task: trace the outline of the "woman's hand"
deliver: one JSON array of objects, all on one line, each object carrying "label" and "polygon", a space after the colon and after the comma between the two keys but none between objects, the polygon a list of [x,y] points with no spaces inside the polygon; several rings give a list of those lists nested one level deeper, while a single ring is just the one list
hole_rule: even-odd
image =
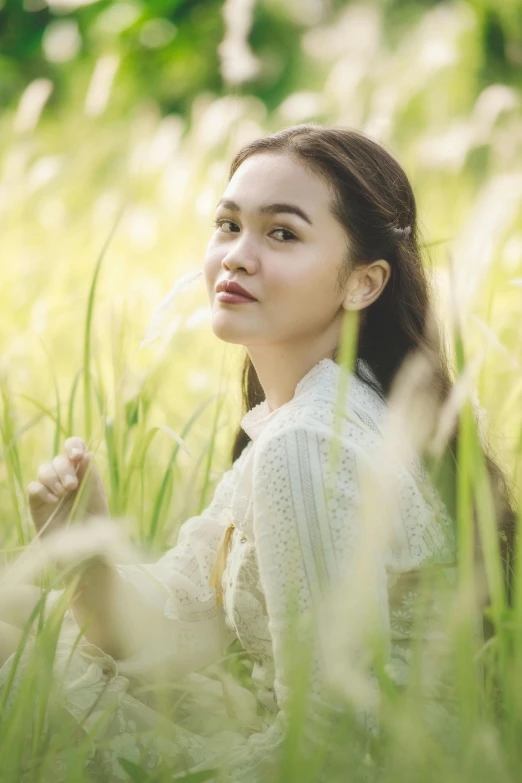
[{"label": "woman's hand", "polygon": [[[38,469],[37,474],[38,480],[30,483],[27,488],[32,519],[38,532],[42,529],[51,515],[56,511],[55,516],[42,534],[45,535],[64,526],[66,522],[81,485],[86,482],[80,501],[84,509],[84,516],[109,516],[109,509],[106,494],[98,469],[92,458],[93,454],[87,450],[85,442],[80,437],[71,437],[65,443],[65,454],[56,455],[51,463],[42,463]],[[61,505],[57,508],[60,501]]]}]

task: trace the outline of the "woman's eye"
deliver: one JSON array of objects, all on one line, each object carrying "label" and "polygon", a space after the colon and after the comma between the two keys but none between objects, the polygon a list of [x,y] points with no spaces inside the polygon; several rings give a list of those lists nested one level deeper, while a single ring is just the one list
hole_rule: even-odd
[{"label": "woman's eye", "polygon": [[232,233],[234,229],[226,228],[225,229],[225,225],[231,226],[235,226],[237,230],[236,224],[232,221],[227,219],[218,219],[214,221],[214,226],[219,229],[225,233]]},{"label": "woman's eye", "polygon": [[[239,226],[229,219],[222,218],[214,220],[214,226],[222,232],[225,233],[236,233],[240,231]],[[280,242],[286,242],[298,239],[293,232],[285,228],[276,228],[269,234]]]},{"label": "woman's eye", "polygon": [[272,233],[272,235],[279,233],[279,237],[275,237],[279,241],[289,241],[297,239],[294,233],[284,228],[276,228]]}]

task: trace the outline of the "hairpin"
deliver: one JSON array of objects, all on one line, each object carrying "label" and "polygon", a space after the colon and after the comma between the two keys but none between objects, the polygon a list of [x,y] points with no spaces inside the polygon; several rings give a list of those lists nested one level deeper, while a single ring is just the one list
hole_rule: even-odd
[{"label": "hairpin", "polygon": [[399,227],[395,226],[391,228],[396,238],[401,238],[409,236],[411,232],[411,227],[409,224],[408,226],[403,227]]}]

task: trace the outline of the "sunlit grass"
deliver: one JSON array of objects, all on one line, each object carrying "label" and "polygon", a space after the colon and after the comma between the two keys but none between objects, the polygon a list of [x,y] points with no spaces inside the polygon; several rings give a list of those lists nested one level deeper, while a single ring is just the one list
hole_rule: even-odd
[{"label": "sunlit grass", "polygon": [[[175,300],[161,339],[140,347],[155,308],[183,275],[200,270],[214,206],[226,184],[226,164],[239,144],[272,128],[310,118],[364,128],[393,149],[412,178],[438,287],[438,306],[448,332],[458,376],[471,375],[463,387],[476,390],[498,458],[516,489],[522,485],[522,417],[520,289],[522,279],[521,156],[515,142],[521,128],[519,95],[501,85],[492,85],[476,97],[467,64],[477,56],[471,7],[449,5],[427,13],[422,24],[406,33],[400,47],[385,48],[378,8],[357,5],[346,12],[345,22],[305,33],[303,45],[323,83],[290,97],[269,117],[259,101],[246,95],[198,97],[190,117],[162,117],[153,102],[114,110],[108,89],[106,111],[84,111],[87,95],[57,117],[44,108],[52,85],[41,80],[28,88],[17,109],[0,117],[0,226],[3,262],[0,266],[1,430],[0,494],[2,563],[6,568],[34,539],[25,490],[41,461],[49,461],[73,433],[87,439],[104,476],[112,514],[151,559],[175,542],[180,523],[208,505],[213,487],[228,464],[231,437],[240,417],[239,376],[241,348],[221,345],[212,334],[203,280]],[[383,664],[379,640],[375,640],[375,665],[381,690],[384,736],[380,742],[361,735],[352,713],[367,697],[362,670],[356,678],[343,661],[331,660],[332,670],[347,680],[338,689],[346,714],[340,726],[338,779],[345,780],[349,762],[353,780],[412,781],[516,781],[521,761],[519,737],[522,726],[522,563],[518,563],[514,607],[507,608],[502,590],[491,503],[470,405],[464,404],[457,523],[461,540],[458,587],[448,607],[449,655],[457,673],[457,701],[462,733],[453,752],[445,754],[421,719],[422,650],[416,648],[411,686],[397,690]],[[82,781],[89,739],[70,746],[72,728],[65,719],[51,737],[42,730],[60,618],[43,623],[35,610],[38,645],[11,714],[0,721],[0,745],[4,780],[19,780],[28,758],[35,764],[26,780],[50,779],[55,754],[68,752],[65,780]],[[485,548],[496,636],[481,647],[473,628],[470,504],[473,496],[480,502],[479,529]],[[306,659],[296,666],[292,729],[282,751],[280,781],[316,781],[318,758],[312,764],[302,741]],[[49,566],[39,577],[45,586],[59,586],[59,572]],[[350,339],[343,346],[342,363],[351,366]],[[347,54],[338,41],[353,35],[354,45]],[[30,750],[25,739],[29,720],[35,728]],[[484,692],[478,682],[483,664],[488,671]],[[33,696],[36,687],[42,695],[35,710]]]}]

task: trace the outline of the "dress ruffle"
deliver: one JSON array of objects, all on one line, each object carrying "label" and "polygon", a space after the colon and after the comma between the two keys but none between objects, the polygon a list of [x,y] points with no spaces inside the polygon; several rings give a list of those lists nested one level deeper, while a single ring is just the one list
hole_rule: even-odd
[{"label": "dress ruffle", "polygon": [[[80,741],[88,736],[91,740],[85,771],[96,775],[109,782],[129,779],[118,759],[122,757],[151,772],[166,764],[172,774],[187,772],[197,766],[219,764],[225,748],[242,749],[253,730],[261,731],[269,724],[258,714],[255,696],[217,666],[209,667],[211,672],[227,679],[227,693],[235,708],[235,717],[231,717],[224,702],[222,686],[219,680],[208,674],[193,672],[171,684],[170,688],[155,689],[143,678],[126,677],[119,672],[119,662],[82,636],[72,613],[66,610],[54,658],[52,687],[46,719],[48,728],[63,722],[64,714],[72,718],[71,739]],[[4,720],[16,702],[24,675],[34,658],[35,637],[28,639],[19,661],[4,709]],[[66,748],[63,755],[57,754],[51,779],[57,783],[67,776]],[[14,653],[0,668],[0,695],[7,683],[15,657]],[[50,606],[59,599],[61,591],[50,591]],[[177,704],[173,717],[168,718],[168,709]],[[34,760],[28,759],[27,774]]]}]

